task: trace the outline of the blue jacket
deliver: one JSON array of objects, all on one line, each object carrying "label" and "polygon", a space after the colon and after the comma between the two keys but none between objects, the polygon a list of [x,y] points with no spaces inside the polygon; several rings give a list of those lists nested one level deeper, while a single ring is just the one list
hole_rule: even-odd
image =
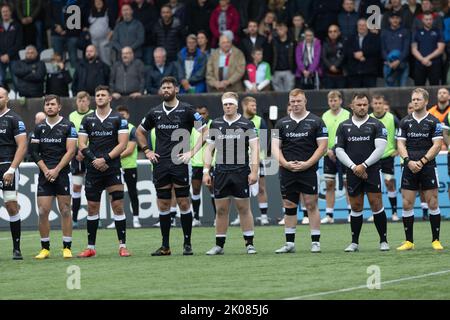
[{"label": "blue jacket", "polygon": [[[197,93],[206,92],[206,78],[205,80],[206,72],[207,58],[205,54],[202,53],[200,49],[197,48],[195,53],[193,70],[189,79],[187,79],[191,86],[195,86],[195,92]],[[178,54],[177,62],[176,64],[178,76],[180,81],[186,79],[185,62],[187,55],[187,49],[185,46]],[[184,89],[180,87],[180,92],[184,94]]]},{"label": "blue jacket", "polygon": [[411,38],[410,31],[402,27],[399,28],[393,31],[391,28],[387,29],[383,29],[381,33],[381,43],[382,57],[384,61],[388,61],[388,56],[391,51],[395,50],[399,50],[400,52],[399,60],[402,62],[406,61],[408,59],[410,51]]},{"label": "blue jacket", "polygon": [[162,78],[167,76],[171,76],[175,77],[178,81],[177,69],[174,62],[166,62],[164,69],[162,74],[154,63],[150,66],[147,72],[145,84],[145,89],[146,87],[147,94],[158,94],[160,86],[160,82]]}]

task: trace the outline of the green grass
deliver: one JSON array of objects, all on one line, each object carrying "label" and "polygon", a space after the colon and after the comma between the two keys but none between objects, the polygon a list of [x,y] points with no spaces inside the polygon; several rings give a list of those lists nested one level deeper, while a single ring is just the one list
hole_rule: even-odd
[{"label": "green grass", "polygon": [[[429,223],[415,223],[415,250],[410,252],[396,252],[395,248],[404,238],[402,223],[388,224],[391,252],[379,252],[377,235],[374,224],[364,223],[360,241],[360,252],[351,254],[342,251],[350,242],[349,224],[322,226],[322,254],[309,253],[310,240],[308,227],[302,226],[297,227],[297,254],[277,255],[273,252],[284,243],[283,226],[256,227],[255,245],[259,254],[252,256],[245,255],[240,228],[230,227],[223,256],[207,256],[203,254],[214,245],[214,228],[199,228],[193,230],[193,242],[194,256],[182,256],[181,248],[182,234],[181,228],[171,229],[172,257],[150,257],[150,253],[160,245],[160,229],[128,230],[128,246],[134,255],[129,258],[119,258],[117,251],[116,230],[99,230],[97,238],[97,257],[89,259],[79,259],[63,260],[61,256],[61,232],[53,231],[51,235],[52,258],[38,262],[32,258],[40,249],[38,232],[23,232],[22,247],[25,261],[11,261],[11,242],[9,232],[0,232],[0,298],[5,299],[192,299],[282,299],[366,285],[368,267],[375,264],[381,268],[381,281],[386,281],[436,272],[450,269],[450,251],[436,252],[431,248],[431,233]],[[440,275],[383,285],[380,290],[362,289],[313,297],[315,299],[450,299],[450,272]],[[78,265],[81,271],[81,290],[67,290],[67,268],[71,265]],[[74,255],[86,246],[86,230],[75,230],[74,235]],[[450,245],[449,236],[450,222],[442,222],[442,242],[445,248]]]}]

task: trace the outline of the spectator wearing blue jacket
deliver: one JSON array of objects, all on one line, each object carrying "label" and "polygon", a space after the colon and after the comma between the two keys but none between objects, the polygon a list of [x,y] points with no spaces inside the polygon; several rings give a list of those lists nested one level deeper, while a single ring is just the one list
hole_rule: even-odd
[{"label": "spectator wearing blue jacket", "polygon": [[206,73],[207,58],[197,46],[197,36],[193,34],[189,34],[186,40],[186,46],[178,54],[177,64],[176,62],[178,76],[180,80],[180,93],[201,93],[206,92],[206,81],[205,77]]},{"label": "spectator wearing blue jacket", "polygon": [[359,16],[355,9],[355,5],[354,0],[344,0],[342,6],[342,11],[338,15],[338,24],[340,28],[342,40],[345,42],[357,33],[357,29],[356,27]]},{"label": "spectator wearing blue jacket", "polygon": [[175,77],[178,80],[177,68],[176,67],[175,62],[167,62],[167,54],[166,50],[162,47],[157,47],[154,51],[154,63],[150,66],[146,76],[146,88],[147,94],[158,94],[159,89],[162,78],[169,76]]},{"label": "spectator wearing blue jacket", "polygon": [[387,87],[400,86],[405,86],[409,75],[409,64],[408,60],[411,40],[410,31],[402,27],[401,26],[401,17],[399,13],[395,11],[390,13],[389,21],[390,27],[387,29],[383,29],[381,35],[381,41],[382,57],[384,61],[384,66],[383,71],[385,82]]}]

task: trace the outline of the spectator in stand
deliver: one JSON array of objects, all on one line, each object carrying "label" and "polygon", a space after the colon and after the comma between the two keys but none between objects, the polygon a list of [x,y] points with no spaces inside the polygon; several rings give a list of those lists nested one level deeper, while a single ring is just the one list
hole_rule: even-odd
[{"label": "spectator in stand", "polygon": [[226,91],[240,92],[244,91],[243,83],[242,82],[245,71],[245,58],[241,50],[232,45],[232,36],[231,32],[222,35],[219,40],[219,48],[213,52],[208,60],[206,78],[207,82],[208,92],[228,92]]},{"label": "spectator in stand", "polygon": [[51,67],[47,67],[46,90],[46,95],[52,94],[57,95],[61,97],[69,97],[69,85],[72,81],[72,78],[68,70],[65,69],[65,65],[63,59],[58,53],[54,53],[52,57],[51,63]]},{"label": "spectator in stand", "polygon": [[228,30],[233,33],[233,39],[235,44],[239,44],[239,39],[240,17],[238,12],[236,8],[231,4],[230,5],[230,0],[219,0],[219,4],[217,6],[213,11],[210,17],[209,23],[209,27],[212,34],[211,45],[214,48],[216,48],[218,43],[219,38],[224,31]]},{"label": "spectator in stand", "polygon": [[326,38],[328,30],[329,25],[333,24],[337,24],[338,15],[341,9],[341,2],[334,0],[313,0],[312,18],[312,22],[309,26],[310,28],[312,27],[315,33],[317,38],[322,41]]},{"label": "spectator in stand", "polygon": [[288,35],[291,40],[293,40],[295,47],[299,43],[304,40],[305,22],[305,20],[303,16],[299,13],[294,15],[292,18],[292,26],[289,30],[289,35]]},{"label": "spectator in stand", "polygon": [[423,16],[425,12],[429,12],[432,14],[433,18],[433,23],[432,27],[438,29],[442,32],[444,27],[443,23],[443,19],[440,15],[439,13],[434,11],[432,2],[429,0],[422,0],[421,6],[422,8],[422,12],[418,14],[414,20],[412,28],[413,32],[413,34],[418,30],[424,28],[423,21]]},{"label": "spectator in stand", "polygon": [[381,58],[380,50],[381,51],[379,36],[368,31],[367,22],[364,18],[358,19],[357,28],[357,35],[351,37],[348,43],[346,55],[347,62],[346,65],[347,66],[348,82],[350,88],[368,88],[376,86],[376,80],[379,68],[379,62]]},{"label": "spectator in stand", "polygon": [[310,26],[312,19],[313,2],[315,2],[312,0],[289,0],[287,4],[287,6],[288,16],[294,18],[292,17],[296,15],[299,14],[304,18],[304,20],[306,26]]},{"label": "spectator in stand", "polygon": [[323,82],[324,88],[328,89],[345,88],[346,86],[346,80],[343,72],[344,68],[343,68],[345,59],[344,44],[340,31],[339,26],[332,24],[328,30],[328,36],[324,43],[323,43],[321,55],[322,62],[324,69],[324,75]]},{"label": "spectator in stand", "polygon": [[171,7],[173,16],[177,18],[180,22],[183,28],[186,26],[187,17],[186,15],[186,11],[187,9],[185,3],[181,2],[177,0],[169,0],[167,4]]},{"label": "spectator in stand", "polygon": [[[194,0],[187,4],[187,26],[189,34],[197,34],[200,30],[205,30],[205,31],[209,29],[209,20],[211,15],[214,8],[213,1],[211,0]],[[210,36],[210,33],[207,34]]]},{"label": "spectator in stand", "polygon": [[197,36],[193,34],[189,34],[186,40],[186,46],[178,54],[177,65],[177,74],[180,84],[180,93],[202,93],[206,92],[206,71],[207,59],[206,55],[201,52],[197,45]]},{"label": "spectator in stand", "polygon": [[75,68],[78,62],[78,42],[82,31],[87,31],[88,24],[89,6],[87,2],[82,0],[72,0],[70,5],[76,5],[80,7],[81,13],[81,29],[73,28],[69,28],[67,23],[71,15],[65,11],[67,1],[63,0],[50,0],[50,7],[51,43],[54,51],[64,57],[65,57],[66,47],[68,52],[71,68]]},{"label": "spectator in stand", "polygon": [[17,61],[12,65],[12,71],[17,79],[16,84],[16,88],[21,97],[32,98],[42,97],[44,94],[44,86],[46,74],[46,68],[45,63],[39,60],[39,56],[37,50],[34,46],[30,45],[25,48],[25,59]]},{"label": "spectator in stand", "polygon": [[161,8],[161,17],[155,25],[154,28],[154,36],[156,40],[156,45],[159,47],[164,47],[167,52],[167,61],[171,62],[176,61],[178,52],[179,52],[181,45],[184,41],[184,33],[183,28],[180,22],[177,18],[173,16],[171,7],[168,5],[163,5]]},{"label": "spectator in stand", "polygon": [[111,65],[111,51],[109,43],[113,35],[112,29],[114,29],[115,23],[114,19],[110,10],[106,6],[105,0],[94,0],[88,20],[89,26],[89,32],[91,37],[91,41],[94,46],[98,49],[98,55],[101,60],[109,66]]},{"label": "spectator in stand", "polygon": [[247,29],[248,35],[242,39],[240,43],[240,48],[244,55],[246,59],[246,63],[250,63],[253,61],[252,54],[253,49],[257,47],[264,49],[264,56],[267,61],[271,61],[271,52],[269,44],[267,42],[267,38],[264,36],[258,34],[258,22],[250,20],[248,23]]},{"label": "spectator in stand", "polygon": [[25,46],[31,44],[35,45],[39,53],[44,49],[44,12],[42,2],[42,0],[16,0],[15,3],[16,14],[18,21],[22,24],[23,30],[23,43]]},{"label": "spectator in stand", "polygon": [[415,86],[424,86],[428,78],[429,85],[440,85],[441,73],[443,66],[442,58],[445,48],[442,32],[439,28],[433,27],[433,14],[430,12],[425,12],[422,19],[423,27],[416,32],[411,47],[411,51],[416,60],[415,65]]},{"label": "spectator in stand", "polygon": [[85,51],[85,58],[81,60],[75,70],[72,85],[72,92],[74,96],[81,91],[85,91],[89,93],[89,95],[94,96],[95,94],[95,88],[100,85],[109,85],[110,67],[101,61],[97,54],[97,48],[93,45],[89,45]]},{"label": "spectator in stand", "polygon": [[278,22],[284,22],[288,23],[288,15],[286,10],[287,8],[287,1],[285,0],[268,0],[268,11],[269,11],[273,12],[276,16]]},{"label": "spectator in stand", "polygon": [[244,82],[245,87],[247,92],[254,93],[270,90],[271,74],[271,69],[269,63],[263,61],[263,49],[257,47],[252,50],[252,54],[253,62],[246,66],[246,76]]},{"label": "spectator in stand", "polygon": [[373,5],[377,6],[381,8],[381,12],[383,12],[383,7],[382,2],[388,2],[391,0],[355,0],[355,5],[356,13],[357,11],[359,17],[362,18],[368,19],[373,13],[373,11],[367,11],[368,8]]},{"label": "spectator in stand", "polygon": [[20,24],[12,19],[12,11],[10,6],[4,3],[1,7],[0,37],[0,86],[5,86],[6,75],[7,69],[12,67],[13,62],[19,59],[18,53],[22,46],[22,28]]},{"label": "spectator in stand", "polygon": [[389,29],[390,25],[390,18],[392,13],[395,13],[399,15],[401,19],[401,27],[405,27],[406,22],[410,19],[410,14],[409,9],[406,8],[402,6],[402,4],[401,0],[390,0],[391,5],[390,6],[388,10],[384,12],[381,23],[381,29],[383,30]]},{"label": "spectator in stand", "polygon": [[286,23],[279,23],[276,27],[276,38],[275,36],[272,43],[273,47],[273,56],[272,65],[273,71],[272,84],[274,91],[281,92],[287,92],[293,89],[295,84],[295,77],[293,71],[295,68],[294,52],[296,47],[294,43],[288,36],[288,29]]},{"label": "spectator in stand", "polygon": [[240,20],[240,29],[244,29],[248,26],[248,21],[252,20],[255,21],[260,21],[263,19],[264,15],[267,11],[267,1],[263,0],[264,1],[258,0],[231,0],[231,4],[233,4],[238,11]]},{"label": "spectator in stand", "polygon": [[112,67],[109,86],[111,90],[113,99],[118,99],[122,96],[129,96],[133,98],[141,97],[144,93],[145,83],[145,68],[143,62],[139,59],[135,59],[132,47],[123,47],[121,54],[121,61],[116,61]]},{"label": "spectator in stand", "polygon": [[341,32],[342,39],[345,43],[352,36],[356,35],[356,28],[357,22],[359,18],[358,14],[355,10],[355,5],[354,0],[344,0],[342,6],[342,11],[338,15],[338,24],[340,28]]},{"label": "spectator in stand", "polygon": [[161,85],[161,81],[164,77],[171,76],[178,80],[177,68],[175,62],[171,62],[167,60],[167,55],[166,50],[162,47],[157,47],[154,51],[154,64],[151,66],[149,68],[146,75],[145,87],[148,94],[158,94]]},{"label": "spectator in stand", "polygon": [[277,20],[276,16],[272,11],[271,13],[270,11],[265,14],[264,18],[260,23],[258,29],[258,33],[261,35],[266,37],[269,44],[271,44],[275,31],[276,26],[277,24]]},{"label": "spectator in stand", "polygon": [[140,59],[143,55],[143,47],[145,39],[145,31],[144,27],[141,22],[133,18],[133,10],[129,4],[124,4],[121,9],[122,17],[122,21],[116,24],[113,33],[111,44],[113,51],[115,55],[115,59],[118,60],[122,53],[122,49],[125,47],[130,47],[133,51],[136,59]]},{"label": "spectator in stand", "polygon": [[319,78],[321,75],[320,61],[321,53],[321,44],[319,39],[315,38],[314,33],[312,29],[305,29],[305,40],[299,43],[296,48],[296,62],[297,66],[296,75],[296,87],[304,89],[319,89]]},{"label": "spectator in stand", "polygon": [[411,42],[410,31],[402,27],[401,26],[401,17],[399,11],[392,11],[390,14],[389,21],[390,27],[381,31],[381,43],[382,57],[384,62],[383,73],[386,86],[391,87],[399,86],[401,87],[406,86],[409,73],[409,61],[408,63]]},{"label": "spectator in stand", "polygon": [[418,0],[408,0],[408,2],[404,4],[403,5],[403,9],[405,13],[403,17],[405,19],[402,23],[405,28],[412,31],[412,27],[415,19],[418,15],[422,13],[422,9],[421,4],[416,1]]},{"label": "spectator in stand", "polygon": [[152,29],[158,17],[158,12],[154,5],[144,0],[136,0],[131,4],[133,11],[133,17],[137,20],[141,22],[144,27],[145,33],[145,38],[143,48],[143,55],[142,60],[145,65],[151,65],[153,61],[153,51],[155,47],[155,42]]},{"label": "spectator in stand", "polygon": [[201,52],[207,56],[208,59],[211,54],[211,49],[209,45],[209,41],[208,36],[206,31],[202,30],[200,30],[197,34],[197,43],[198,47],[201,51]]}]

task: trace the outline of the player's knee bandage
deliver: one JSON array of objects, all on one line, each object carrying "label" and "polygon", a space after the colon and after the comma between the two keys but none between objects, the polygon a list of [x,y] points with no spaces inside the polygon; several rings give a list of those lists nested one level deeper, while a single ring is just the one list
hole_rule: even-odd
[{"label": "player's knee bandage", "polygon": [[112,201],[122,200],[124,197],[124,192],[122,191],[114,191],[110,193],[110,195],[112,199]]},{"label": "player's knee bandage", "polygon": [[72,178],[72,182],[75,186],[76,185],[82,186],[84,183],[84,177],[79,175],[73,175]]},{"label": "player's knee bandage", "polygon": [[384,180],[391,181],[389,180],[394,180],[395,178],[395,176],[391,174],[383,173],[383,176]]},{"label": "player's knee bandage", "polygon": [[165,188],[167,189],[157,189],[157,198],[160,199],[165,199],[163,200],[171,199],[172,195],[171,189],[169,188]]},{"label": "player's knee bandage", "polygon": [[293,203],[298,205],[299,201],[299,193],[292,192],[286,193],[288,194],[283,195],[283,199],[288,200]]},{"label": "player's knee bandage", "polygon": [[3,191],[3,199],[5,203],[8,202],[13,201],[17,201],[17,192],[15,191]]},{"label": "player's knee bandage", "polygon": [[188,186],[183,187],[175,188],[175,193],[177,198],[189,197],[190,195],[190,187]]},{"label": "player's knee bandage", "polygon": [[297,207],[293,208],[285,208],[285,215],[292,216],[298,215],[297,214]]}]

